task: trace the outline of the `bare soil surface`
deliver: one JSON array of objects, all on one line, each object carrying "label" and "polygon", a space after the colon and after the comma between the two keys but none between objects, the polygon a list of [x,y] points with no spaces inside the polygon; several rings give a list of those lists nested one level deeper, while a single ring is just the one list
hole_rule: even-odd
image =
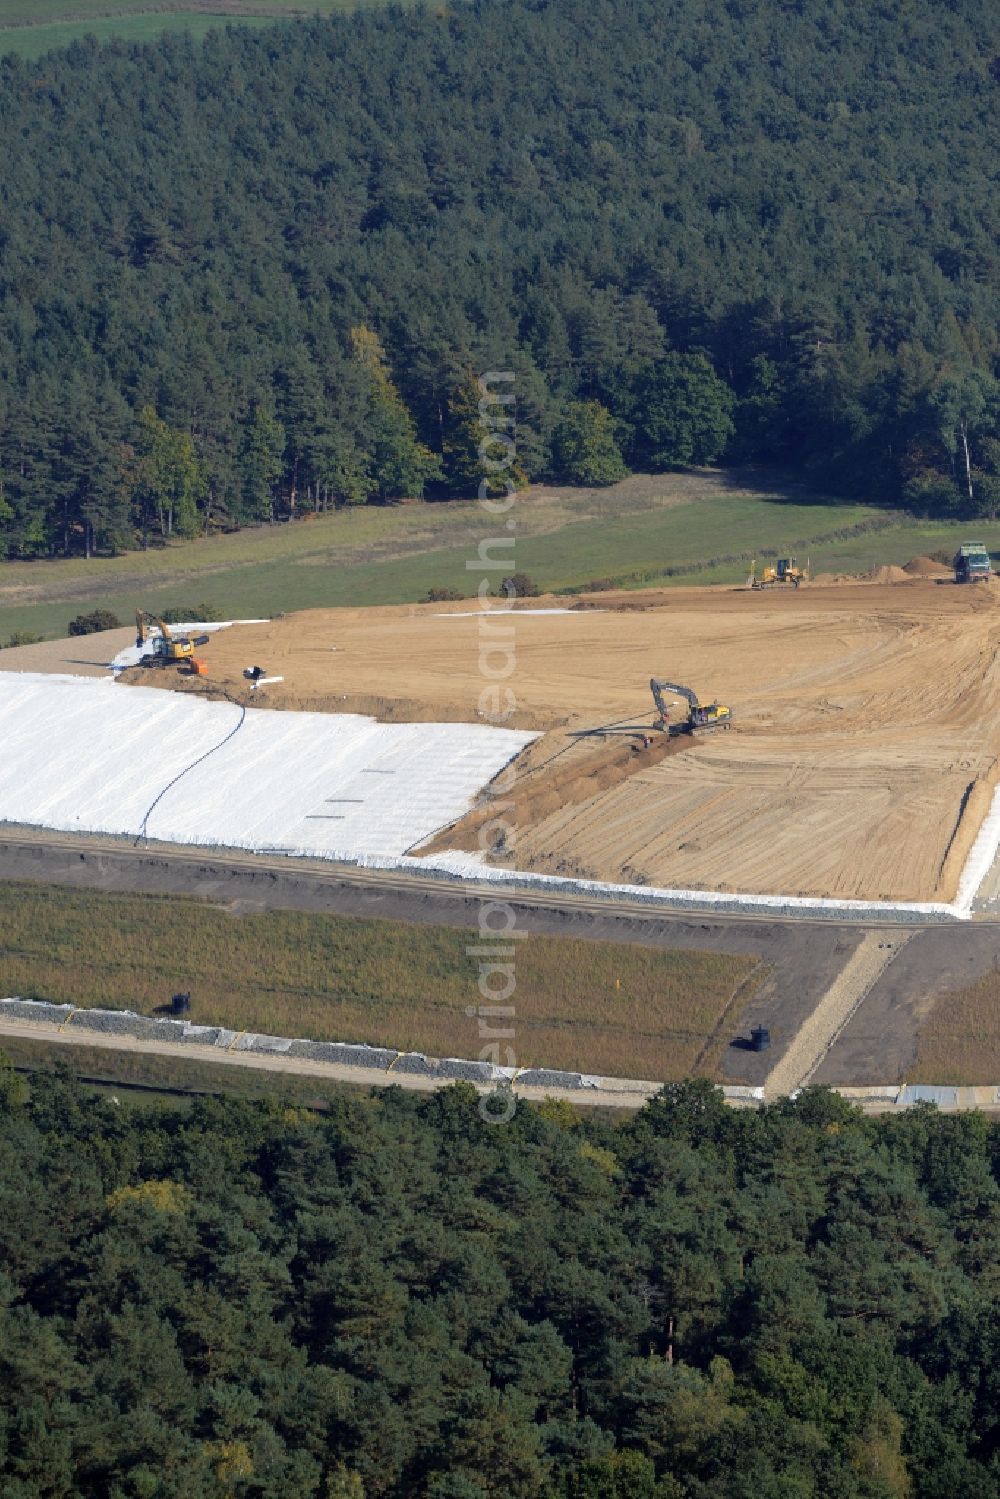
[{"label": "bare soil surface", "polygon": [[[799,590],[683,589],[595,595],[564,613],[531,613],[528,607],[485,617],[465,605],[310,611],[220,634],[206,648],[209,683],[160,672],[156,684],[250,699],[243,668],[256,664],[284,680],[255,694],[261,707],[368,712],[383,719],[489,721],[497,707],[511,707],[506,724],[544,732],[500,787],[514,831],[484,843],[482,810],[435,840],[431,848],[486,849],[495,862],[546,873],[679,888],[869,899],[949,900],[997,780],[1000,751],[1000,586],[968,588],[895,569],[905,581],[802,586]],[[653,675],[687,683],[703,698],[733,707],[733,729],[666,742],[656,733],[648,682]],[[566,607],[566,600],[530,600],[530,608]],[[134,672],[131,680],[154,681],[153,673]]]},{"label": "bare soil surface", "polygon": [[81,637],[66,638],[0,650],[0,672],[35,672],[104,677],[108,675],[109,663],[118,652],[135,643],[136,633],[134,628],[125,627]]}]

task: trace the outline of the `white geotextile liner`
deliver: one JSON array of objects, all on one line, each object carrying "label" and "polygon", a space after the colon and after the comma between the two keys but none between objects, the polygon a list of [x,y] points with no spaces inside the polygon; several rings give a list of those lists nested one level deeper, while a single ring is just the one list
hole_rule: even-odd
[{"label": "white geotextile liner", "polygon": [[[352,861],[395,857],[467,811],[479,791],[535,734],[471,724],[381,724],[364,716],[248,710],[241,728],[239,707],[153,688],[115,686],[112,680],[23,673],[0,673],[0,821],[65,830],[136,836],[145,825],[146,836],[164,841],[321,856]],[[152,809],[154,801],[175,777],[180,777]]]},{"label": "white geotextile liner", "polygon": [[881,901],[676,889],[609,883],[494,868],[476,854],[438,854],[433,861],[403,857],[406,851],[463,814],[487,782],[537,735],[477,725],[445,724],[382,725],[361,716],[251,711],[231,742],[208,754],[238,724],[239,709],[155,689],[114,687],[110,680],[25,673],[0,673],[0,820],[63,830],[137,835],[158,792],[203,753],[208,757],[170,789],[150,814],[145,835],[160,840],[318,856],[381,867],[445,873],[498,885],[532,886],[674,906],[713,906],[771,913],[969,918],[975,897],[1000,848],[1000,787],[967,857],[954,903]]},{"label": "white geotextile liner", "polygon": [[1000,844],[1000,785],[994,791],[990,809],[984,820],[969,852],[960,879],[955,905],[960,914],[968,914],[984,879],[994,864]]},{"label": "white geotextile liner", "polygon": [[812,911],[853,914],[859,917],[905,915],[967,918],[970,906],[935,902],[871,901],[847,899],[663,888],[643,885],[619,884],[492,867],[476,853],[434,854],[432,861],[409,858],[403,861],[408,868],[422,867],[427,874],[443,873],[495,884],[558,890],[585,895],[621,896],[633,901],[655,905],[732,907],[764,915],[789,912],[807,915]]}]

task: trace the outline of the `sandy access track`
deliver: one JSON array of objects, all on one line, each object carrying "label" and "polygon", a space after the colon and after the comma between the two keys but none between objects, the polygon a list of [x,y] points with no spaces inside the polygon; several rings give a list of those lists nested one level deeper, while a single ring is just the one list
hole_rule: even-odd
[{"label": "sandy access track", "polygon": [[[505,815],[514,832],[488,855],[496,865],[548,874],[662,887],[873,900],[952,900],[966,856],[991,800],[1000,754],[1000,587],[960,588],[933,578],[769,592],[683,588],[596,597],[566,612],[506,612],[486,625],[469,605],[310,611],[221,634],[205,650],[211,674],[207,689],[245,697],[244,666],[257,663],[285,681],[257,695],[260,707],[365,712],[390,721],[480,721],[483,648],[510,647],[517,709],[506,726],[546,731],[522,756]],[[621,718],[639,727],[651,725],[650,675],[678,680],[734,708],[733,730],[632,750],[637,736],[578,737]],[[494,811],[471,815],[437,837],[428,850],[478,849],[481,823]],[[157,674],[160,685],[205,691],[205,684]],[[566,600],[537,600],[532,609],[565,606]],[[126,674],[149,684],[153,672]]]}]

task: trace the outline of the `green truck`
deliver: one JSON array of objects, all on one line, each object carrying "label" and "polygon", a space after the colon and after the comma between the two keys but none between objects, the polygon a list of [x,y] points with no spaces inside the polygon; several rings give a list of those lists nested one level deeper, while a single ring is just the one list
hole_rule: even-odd
[{"label": "green truck", "polygon": [[988,581],[991,575],[991,565],[989,553],[983,543],[971,542],[962,545],[956,554],[953,562],[956,583],[970,583],[980,581]]}]

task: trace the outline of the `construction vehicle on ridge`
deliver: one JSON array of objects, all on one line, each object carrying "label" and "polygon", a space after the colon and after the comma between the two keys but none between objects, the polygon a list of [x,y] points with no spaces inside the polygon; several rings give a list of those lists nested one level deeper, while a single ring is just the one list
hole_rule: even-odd
[{"label": "construction vehicle on ridge", "polygon": [[747,586],[753,590],[768,588],[781,584],[789,583],[797,589],[802,581],[807,581],[810,575],[808,561],[804,568],[799,567],[794,557],[777,559],[775,565],[766,565],[758,576],[756,569],[756,559],[752,560],[750,573],[747,580]]},{"label": "construction vehicle on ridge", "polygon": [[[655,727],[672,737],[718,727],[730,728],[732,720],[732,709],[717,703],[702,705],[693,690],[680,684],[654,678],[649,681],[658,715]],[[672,724],[669,719],[669,707],[664,695],[669,692],[677,693],[688,702],[687,718]]]},{"label": "construction vehicle on ridge", "polygon": [[988,582],[991,575],[991,566],[990,557],[985,545],[979,542],[971,542],[961,545],[953,560],[955,583]]},{"label": "construction vehicle on ridge", "polygon": [[[149,641],[152,645],[152,652],[144,654],[140,660],[140,665],[156,666],[187,663],[191,674],[207,675],[207,668],[204,662],[195,657],[195,648],[208,644],[209,636],[203,635],[194,639],[186,636],[175,636],[165,621],[147,611],[137,610],[136,615],[137,636],[135,645],[140,649]],[[149,626],[154,626],[160,634],[153,634]]]}]

